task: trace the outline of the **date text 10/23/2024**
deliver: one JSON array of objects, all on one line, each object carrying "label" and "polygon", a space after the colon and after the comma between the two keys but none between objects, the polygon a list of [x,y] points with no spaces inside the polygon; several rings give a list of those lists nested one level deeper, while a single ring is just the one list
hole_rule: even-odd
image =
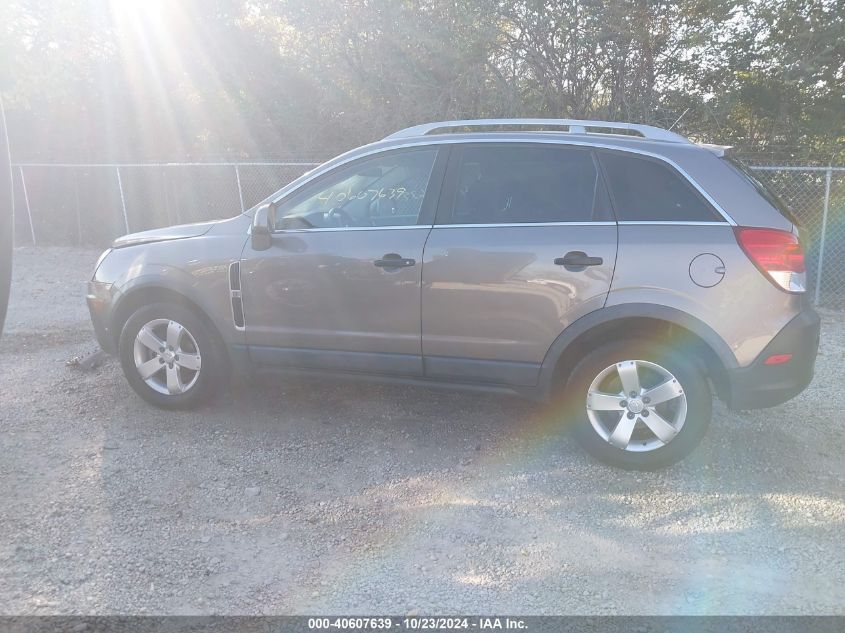
[{"label": "date text 10/23/2024", "polygon": [[499,617],[442,617],[406,616],[401,618],[381,617],[358,617],[308,618],[308,628],[315,630],[389,630],[394,629],[409,630],[525,630],[527,626],[525,621],[519,618]]}]

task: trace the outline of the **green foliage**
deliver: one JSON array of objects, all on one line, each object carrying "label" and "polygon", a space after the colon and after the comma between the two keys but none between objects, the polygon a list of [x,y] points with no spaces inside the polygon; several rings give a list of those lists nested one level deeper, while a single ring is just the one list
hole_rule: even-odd
[{"label": "green foliage", "polygon": [[436,119],[511,116],[565,116],[648,122],[674,128],[701,140],[731,144],[780,159],[842,160],[845,123],[845,0],[677,0],[514,0],[63,0],[9,0],[2,10],[0,87],[6,100],[14,154],[19,160],[171,160],[218,157],[323,157],[410,124]]}]

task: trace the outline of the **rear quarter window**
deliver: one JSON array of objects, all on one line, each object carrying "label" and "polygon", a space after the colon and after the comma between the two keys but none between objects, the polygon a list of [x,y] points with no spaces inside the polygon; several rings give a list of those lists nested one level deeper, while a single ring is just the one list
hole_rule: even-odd
[{"label": "rear quarter window", "polygon": [[796,226],[801,226],[802,224],[786,203],[768,186],[759,178],[758,178],[750,168],[738,159],[734,157],[726,157],[722,160],[727,164],[747,183],[751,185],[757,192],[761,196],[785,218]]},{"label": "rear quarter window", "polygon": [[694,222],[720,222],[725,221],[692,185],[675,169],[666,163],[657,159],[636,155],[611,152],[600,152],[600,159],[605,173],[615,212],[619,221]]}]

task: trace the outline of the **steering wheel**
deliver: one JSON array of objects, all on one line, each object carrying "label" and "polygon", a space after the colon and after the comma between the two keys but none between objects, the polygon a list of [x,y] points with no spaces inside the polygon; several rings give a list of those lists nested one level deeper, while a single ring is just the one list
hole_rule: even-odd
[{"label": "steering wheel", "polygon": [[327,219],[332,226],[349,227],[355,225],[354,221],[350,215],[343,209],[339,207],[333,207],[327,214]]}]

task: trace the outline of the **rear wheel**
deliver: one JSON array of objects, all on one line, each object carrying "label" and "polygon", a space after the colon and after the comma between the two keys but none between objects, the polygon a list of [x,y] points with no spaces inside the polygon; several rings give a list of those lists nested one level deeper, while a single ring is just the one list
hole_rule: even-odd
[{"label": "rear wheel", "polygon": [[641,341],[635,342],[617,341],[605,345],[588,354],[574,369],[566,390],[569,409],[575,422],[574,434],[579,443],[589,452],[602,461],[621,468],[647,470],[668,466],[680,460],[693,451],[704,435],[712,415],[712,396],[706,376],[695,363],[656,342]]},{"label": "rear wheel", "polygon": [[123,328],[119,343],[119,356],[125,376],[135,391],[148,402],[163,408],[187,408],[197,405],[213,392],[225,376],[225,352],[212,331],[195,313],[183,306],[162,303],[142,307],[129,318]]}]

